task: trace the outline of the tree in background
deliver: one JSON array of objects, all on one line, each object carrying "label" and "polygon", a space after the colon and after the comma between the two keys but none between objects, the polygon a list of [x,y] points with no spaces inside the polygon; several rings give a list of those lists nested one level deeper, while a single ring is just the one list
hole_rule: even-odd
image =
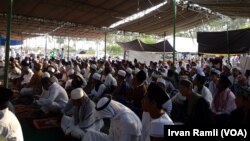
[{"label": "tree in background", "polygon": [[226,18],[224,19],[212,20],[208,22],[202,24],[202,25],[194,27],[195,28],[190,28],[189,30],[183,31],[177,33],[176,36],[181,37],[196,38],[197,34],[197,32],[213,32],[222,31],[226,31],[228,27],[228,30],[235,30],[239,29],[250,28],[250,26],[249,19],[243,18],[229,19],[231,18]]},{"label": "tree in background", "polygon": [[107,38],[107,54],[111,55],[112,56],[122,56],[123,54],[123,49],[115,42],[128,42],[132,41],[136,39],[138,39],[147,44],[153,44],[157,42],[157,39],[152,37],[153,36],[149,36],[143,35],[144,36],[139,36],[139,33],[138,36],[132,35],[127,35],[113,34],[109,34]]},{"label": "tree in background", "polygon": [[157,40],[151,37],[143,37],[139,38],[141,41],[147,44],[154,44],[158,41]]},{"label": "tree in background", "polygon": [[114,56],[118,56],[123,54],[123,49],[117,44],[110,44],[112,45],[108,45],[107,48],[107,53],[110,55]]},{"label": "tree in background", "polygon": [[95,54],[95,50],[91,47],[90,46],[88,50],[86,50],[87,55],[88,54],[92,54],[91,55]]},{"label": "tree in background", "polygon": [[56,40],[56,41],[60,46],[60,48],[63,43],[64,45],[65,39],[64,37],[58,37]]}]

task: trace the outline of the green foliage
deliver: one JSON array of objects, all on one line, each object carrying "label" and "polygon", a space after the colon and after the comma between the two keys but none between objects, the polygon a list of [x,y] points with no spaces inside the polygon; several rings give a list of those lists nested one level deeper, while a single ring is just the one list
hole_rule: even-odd
[{"label": "green foliage", "polygon": [[65,39],[64,37],[60,37],[56,39],[56,42],[61,45],[62,44],[64,43]]},{"label": "green foliage", "polygon": [[108,45],[107,48],[107,53],[111,55],[121,55],[123,52],[122,48],[117,44],[110,44],[112,45]]},{"label": "green foliage", "polygon": [[250,28],[250,23],[246,23],[241,25],[238,27],[241,29],[247,28]]},{"label": "green foliage", "polygon": [[86,50],[86,54],[95,54],[95,50],[91,47],[90,46],[88,50]]},{"label": "green foliage", "polygon": [[82,50],[82,52],[81,50],[79,54],[86,54],[87,51],[86,50]]},{"label": "green foliage", "polygon": [[139,38],[141,41],[147,44],[155,44],[157,42],[156,39],[149,37],[143,37]]},{"label": "green foliage", "polygon": [[[75,52],[76,51],[74,47],[69,46],[69,52]],[[64,45],[66,46],[63,46],[65,52],[68,52],[68,46]]]}]

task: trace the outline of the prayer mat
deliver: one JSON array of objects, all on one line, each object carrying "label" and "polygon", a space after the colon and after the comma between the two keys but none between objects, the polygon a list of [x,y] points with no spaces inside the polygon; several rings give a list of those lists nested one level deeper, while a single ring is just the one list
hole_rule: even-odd
[{"label": "prayer mat", "polygon": [[33,124],[36,128],[37,129],[42,129],[55,128],[60,127],[60,120],[58,118],[54,117],[50,118],[37,119],[33,120]]},{"label": "prayer mat", "polygon": [[25,96],[21,96],[23,97],[17,97],[14,99],[12,101],[14,105],[19,105],[17,104],[24,105],[29,105],[33,104],[34,99],[31,97]]},{"label": "prayer mat", "polygon": [[35,113],[37,112],[36,111],[40,110],[39,109],[38,107],[30,105],[14,105],[15,109],[15,113],[16,115],[19,119],[32,118],[34,119],[35,118],[39,115]]}]

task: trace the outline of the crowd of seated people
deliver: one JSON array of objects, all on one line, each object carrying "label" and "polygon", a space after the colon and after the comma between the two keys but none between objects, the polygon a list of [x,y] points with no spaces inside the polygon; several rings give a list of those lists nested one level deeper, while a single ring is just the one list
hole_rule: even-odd
[{"label": "crowd of seated people", "polygon": [[[67,135],[77,139],[87,140],[128,141],[146,141],[163,140],[164,134],[164,125],[170,125],[181,124],[185,125],[206,124],[214,125],[219,124],[250,124],[250,77],[247,70],[245,75],[238,66],[232,66],[225,64],[220,68],[208,61],[204,64],[200,64],[193,60],[179,60],[178,65],[173,64],[171,61],[151,61],[150,64],[141,63],[141,60],[127,61],[129,60],[108,59],[108,60],[93,58],[60,59],[51,59],[26,57],[23,61],[18,58],[10,58],[9,80],[20,93],[16,99],[27,98],[31,100],[25,104],[38,106],[42,114],[52,114],[61,116],[61,127],[63,132]],[[101,129],[105,125],[102,119],[110,119],[109,133],[102,132]],[[0,93],[7,93],[7,90],[2,90]],[[1,109],[6,109],[6,104],[3,108]]]}]

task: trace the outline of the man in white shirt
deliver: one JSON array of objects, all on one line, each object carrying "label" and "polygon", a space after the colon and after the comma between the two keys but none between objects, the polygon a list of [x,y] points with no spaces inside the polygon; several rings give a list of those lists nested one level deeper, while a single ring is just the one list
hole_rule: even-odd
[{"label": "man in white shirt", "polygon": [[109,68],[105,68],[103,74],[104,72],[105,79],[104,83],[107,88],[110,89],[111,93],[113,91],[116,86],[117,88],[117,83],[116,79],[112,76],[112,70],[109,66]]},{"label": "man in white shirt", "polygon": [[49,73],[51,78],[50,78],[52,82],[54,82],[58,83],[59,82],[56,76],[55,75],[55,68],[51,66],[49,67],[48,68],[48,73]]},{"label": "man in white shirt", "polygon": [[194,80],[194,84],[195,86],[193,90],[194,92],[200,94],[208,103],[211,109],[211,107],[213,99],[213,97],[209,89],[204,85],[206,81],[206,77],[201,75],[202,74],[198,74],[198,72]]},{"label": "man in white shirt", "polygon": [[28,84],[29,84],[30,81],[34,73],[33,72],[28,66],[27,66],[23,68],[23,73],[24,73],[23,77],[23,81],[21,81],[21,85],[24,86]]},{"label": "man in white shirt", "polygon": [[132,72],[133,74],[133,70],[131,68],[127,68],[126,71],[126,79],[125,77],[126,82],[130,88],[132,86],[133,76]]},{"label": "man in white shirt", "polygon": [[213,96],[214,97],[217,91],[217,86],[220,76],[221,72],[219,70],[213,69],[212,68],[210,75],[211,81],[209,83],[209,89]]},{"label": "man in white shirt", "polygon": [[11,63],[10,66],[9,74],[8,77],[9,79],[14,81],[15,80],[21,77],[21,72],[22,74],[21,69],[18,68],[15,64],[16,63]]},{"label": "man in white shirt", "polygon": [[162,105],[169,100],[169,97],[162,88],[155,83],[151,83],[148,88],[146,96],[143,98],[142,103],[143,112],[142,121],[142,132],[141,141],[149,141],[157,139],[157,140],[162,141],[164,140],[164,125],[174,125],[173,121],[171,119],[167,113],[163,109]]},{"label": "man in white shirt", "polygon": [[94,86],[92,90],[91,91],[91,92],[89,96],[93,99],[97,100],[103,96],[106,89],[106,86],[102,83],[100,79],[101,79],[101,75],[97,73],[95,73],[92,77],[93,86]]},{"label": "man in white shirt", "polygon": [[237,67],[236,67],[232,69],[232,76],[231,74],[228,78],[232,84],[230,88],[233,93],[236,94],[238,90],[237,91],[238,87],[237,89],[238,81],[238,77],[241,73],[241,68]]},{"label": "man in white shirt", "polygon": [[8,102],[13,94],[11,90],[9,89],[3,88],[5,87],[0,87],[0,124],[0,136],[6,137],[5,138],[9,141],[23,141],[23,135],[21,126],[16,116],[10,111],[9,112],[8,106]]},{"label": "man in white shirt", "polygon": [[68,102],[68,97],[67,93],[64,88],[59,85],[58,83],[54,82],[52,82],[50,78],[46,77],[43,76],[42,81],[43,88],[48,91],[48,97],[42,97],[38,99],[40,100],[36,100],[36,103],[41,106],[41,110],[45,113],[49,113],[50,112],[55,113],[59,113],[65,107]]},{"label": "man in white shirt", "polygon": [[[86,131],[91,129],[99,131],[102,125],[102,121],[100,120],[96,120],[96,118],[94,114],[95,110],[95,103],[89,99],[87,95],[82,89],[83,88],[77,88],[71,91],[71,99],[67,105],[64,110],[64,115],[61,121],[61,126],[65,134],[70,135],[75,138],[79,139],[83,137]],[[68,111],[70,114],[71,108],[75,109],[74,110],[73,116],[69,115],[68,116]]]}]

